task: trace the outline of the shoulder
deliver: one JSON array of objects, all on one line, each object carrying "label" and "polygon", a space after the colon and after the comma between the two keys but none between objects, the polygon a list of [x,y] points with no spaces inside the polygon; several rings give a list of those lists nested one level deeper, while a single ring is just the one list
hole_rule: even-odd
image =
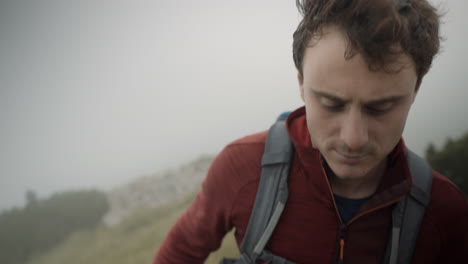
[{"label": "shoulder", "polygon": [[441,210],[449,210],[457,208],[458,212],[464,211],[468,211],[467,199],[458,187],[450,180],[446,177],[435,171],[433,171],[433,181],[431,195],[431,200],[430,205],[436,209]]},{"label": "shoulder", "polygon": [[218,155],[215,160],[214,164],[220,164],[224,166],[228,165],[236,168],[237,169],[245,169],[246,166],[250,164],[255,164],[260,165],[261,158],[263,154],[264,150],[267,131],[263,131],[258,133],[246,136],[238,139],[226,145],[222,151]]},{"label": "shoulder", "polygon": [[234,142],[229,143],[226,147],[245,146],[249,146],[260,145],[264,146],[266,138],[268,131],[266,130],[254,134],[248,135],[233,141]]},{"label": "shoulder", "polygon": [[244,170],[249,168],[253,166],[260,166],[261,157],[263,155],[267,131],[263,131],[258,133],[257,133],[246,136],[233,141],[225,146],[223,150],[218,154],[213,163],[213,166],[222,166],[226,168],[226,166],[233,168],[231,169],[240,170],[238,169]]},{"label": "shoulder", "polygon": [[444,176],[434,170],[433,175],[433,181],[431,195],[431,199],[426,210],[426,216],[421,227],[421,233],[424,237],[420,243],[423,244],[430,244],[434,246],[430,249],[436,254],[446,263],[468,263],[468,257],[467,253],[468,247],[468,203],[467,199],[457,186]]},{"label": "shoulder", "polygon": [[233,141],[225,146],[221,152],[214,159],[208,172],[205,182],[217,185],[219,184],[228,185],[232,192],[236,192],[246,184],[251,181],[258,181],[260,176],[261,166],[261,159],[263,154],[267,132],[266,130],[258,133],[246,136]]},{"label": "shoulder", "polygon": [[463,233],[463,230],[468,231],[467,227],[468,219],[468,204],[467,199],[458,187],[446,177],[435,171],[433,171],[433,180],[430,203],[427,209],[427,216],[436,227],[442,236],[450,237],[452,233]]}]

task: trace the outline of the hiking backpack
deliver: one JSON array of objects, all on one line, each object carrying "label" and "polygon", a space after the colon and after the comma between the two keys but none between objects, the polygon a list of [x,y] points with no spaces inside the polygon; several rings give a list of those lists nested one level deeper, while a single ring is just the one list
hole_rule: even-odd
[{"label": "hiking backpack", "polygon": [[[272,253],[265,248],[274,230],[286,203],[288,196],[288,186],[287,181],[294,151],[293,147],[285,126],[285,121],[289,113],[283,113],[271,127],[266,140],[264,153],[262,157],[262,168],[260,181],[253,209],[249,221],[246,232],[240,247],[241,255],[239,259],[223,259],[219,264],[253,264],[261,260],[273,264],[295,264],[295,263]],[[420,225],[425,213],[425,209],[429,202],[432,182],[432,169],[428,163],[407,148],[407,160],[413,182],[410,193],[395,205],[392,211],[392,228],[383,264],[410,264]]]}]

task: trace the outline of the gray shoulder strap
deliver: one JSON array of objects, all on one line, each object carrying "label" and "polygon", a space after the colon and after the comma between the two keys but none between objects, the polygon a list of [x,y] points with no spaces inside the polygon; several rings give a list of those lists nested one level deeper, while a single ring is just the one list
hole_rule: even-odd
[{"label": "gray shoulder strap", "polygon": [[412,178],[413,184],[409,195],[395,206],[392,215],[392,234],[387,253],[389,261],[385,263],[394,264],[410,264],[421,224],[425,213],[425,209],[429,203],[432,184],[432,170],[429,164],[424,160],[407,148],[407,158],[408,164]]},{"label": "gray shoulder strap", "polygon": [[246,232],[241,245],[242,256],[237,263],[254,263],[263,252],[265,247],[271,236],[284,208],[288,195],[288,189],[287,180],[290,168],[291,158],[293,154],[293,148],[289,136],[285,127],[285,122],[286,116],[281,116],[270,129],[268,133],[265,145],[265,150],[262,159],[262,168],[260,181],[254,205]]}]

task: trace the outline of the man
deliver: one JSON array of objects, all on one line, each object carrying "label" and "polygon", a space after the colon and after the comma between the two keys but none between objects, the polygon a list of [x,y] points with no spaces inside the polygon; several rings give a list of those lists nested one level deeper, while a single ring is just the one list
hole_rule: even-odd
[{"label": "man", "polygon": [[[392,222],[391,218],[393,206],[410,192],[412,181],[406,158],[406,148],[401,138],[408,113],[434,57],[439,48],[439,20],[435,9],[425,0],[402,1],[392,0],[311,0],[298,1],[298,6],[304,17],[294,34],[293,54],[298,73],[300,93],[305,105],[289,115],[286,125],[295,150],[288,181],[289,197],[282,215],[267,245],[268,251],[296,263],[383,263]],[[224,235],[234,227],[236,240],[239,245],[245,234],[259,183],[262,156],[265,144],[266,131],[242,138],[228,145],[215,159],[195,200],[173,227],[154,260],[156,264],[179,263],[202,263],[210,252],[218,248]],[[468,205],[462,193],[446,178],[434,171],[430,203],[426,209],[413,254],[412,263],[468,263]]]}]

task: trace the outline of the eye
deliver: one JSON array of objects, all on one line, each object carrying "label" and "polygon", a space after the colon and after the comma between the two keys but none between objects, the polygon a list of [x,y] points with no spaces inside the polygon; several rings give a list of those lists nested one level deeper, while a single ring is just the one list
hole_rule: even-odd
[{"label": "eye", "polygon": [[372,105],[365,106],[365,109],[369,114],[378,115],[384,114],[391,110],[393,106],[393,102],[383,102],[385,103],[381,103]]},{"label": "eye", "polygon": [[327,110],[335,112],[341,111],[344,107],[344,103],[340,101],[325,97],[321,97],[320,100],[321,105],[327,109]]}]

